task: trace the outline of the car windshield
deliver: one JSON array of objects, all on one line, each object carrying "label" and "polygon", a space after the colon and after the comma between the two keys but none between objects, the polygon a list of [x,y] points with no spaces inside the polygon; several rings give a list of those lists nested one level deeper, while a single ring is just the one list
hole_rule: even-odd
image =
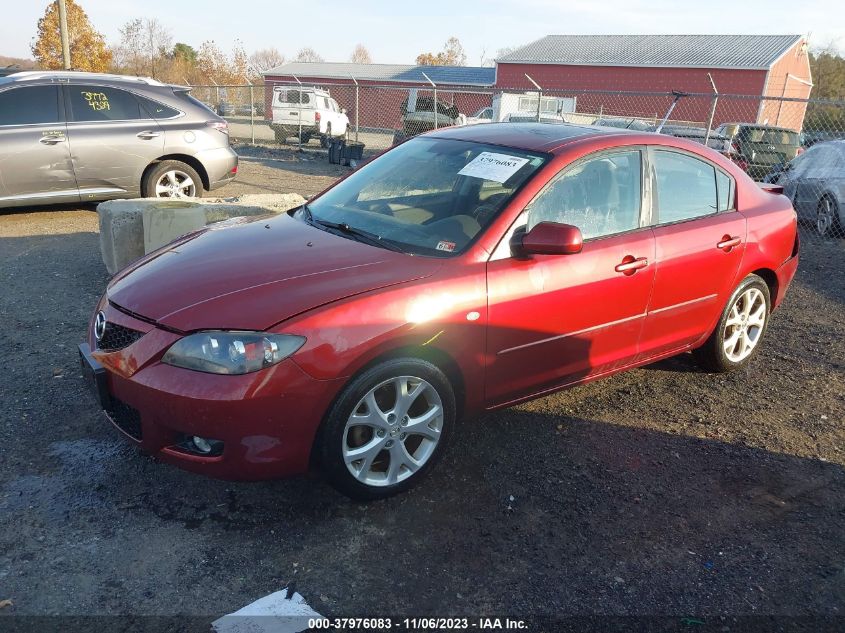
[{"label": "car windshield", "polygon": [[397,147],[354,173],[308,205],[309,214],[301,210],[297,216],[330,229],[343,225],[342,234],[355,240],[355,234],[349,229],[375,236],[392,246],[413,254],[443,256],[458,254],[477,236],[504,207],[515,193],[546,161],[546,155],[498,146],[449,139],[415,138]]}]

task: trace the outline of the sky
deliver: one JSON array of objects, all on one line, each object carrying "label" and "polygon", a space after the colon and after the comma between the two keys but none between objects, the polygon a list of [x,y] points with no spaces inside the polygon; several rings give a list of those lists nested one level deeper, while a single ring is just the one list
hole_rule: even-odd
[{"label": "sky", "polygon": [[[836,42],[840,51],[845,51],[845,11],[839,1],[827,0],[738,0],[680,1],[662,0],[426,0],[420,2],[371,0],[319,1],[251,0],[245,3],[217,0],[77,0],[109,44],[119,42],[119,28],[135,17],[156,17],[172,34],[174,42],[181,41],[198,48],[204,40],[213,40],[226,51],[239,39],[248,53],[273,46],[290,59],[305,45],[313,48],[328,61],[347,61],[357,42],[367,46],[375,63],[412,63],[419,53],[440,51],[449,36],[458,36],[468,55],[467,65],[480,65],[483,57],[493,58],[499,49],[523,45],[548,34],[703,33],[795,34],[809,35],[811,48]],[[0,55],[30,57],[30,46],[49,0],[0,0]]]}]

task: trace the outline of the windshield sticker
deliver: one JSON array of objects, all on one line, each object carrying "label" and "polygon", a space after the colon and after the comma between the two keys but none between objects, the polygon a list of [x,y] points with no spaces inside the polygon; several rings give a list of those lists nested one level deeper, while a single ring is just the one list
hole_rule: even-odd
[{"label": "windshield sticker", "polygon": [[491,152],[483,152],[457,172],[461,175],[468,176],[503,183],[527,163],[529,159]]},{"label": "windshield sticker", "polygon": [[456,245],[454,242],[446,241],[439,241],[436,247],[436,250],[451,252],[455,251]]},{"label": "windshield sticker", "polygon": [[107,95],[101,92],[97,93],[83,91],[82,95],[91,109],[97,111],[110,110],[110,106]]}]

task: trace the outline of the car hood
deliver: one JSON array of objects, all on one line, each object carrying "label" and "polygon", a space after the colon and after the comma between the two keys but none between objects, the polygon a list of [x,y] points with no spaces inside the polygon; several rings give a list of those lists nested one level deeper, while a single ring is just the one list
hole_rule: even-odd
[{"label": "car hood", "polygon": [[263,330],[307,310],[364,292],[429,276],[442,267],[442,261],[397,253],[334,235],[282,214],[274,217],[222,223],[185,236],[144,258],[118,275],[108,287],[108,299],[114,305],[137,316],[183,332],[207,329]]}]

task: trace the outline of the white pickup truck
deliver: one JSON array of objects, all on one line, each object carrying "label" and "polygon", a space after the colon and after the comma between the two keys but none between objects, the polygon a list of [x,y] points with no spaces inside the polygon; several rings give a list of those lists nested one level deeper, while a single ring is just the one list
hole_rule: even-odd
[{"label": "white pickup truck", "polygon": [[327,91],[311,87],[302,87],[276,86],[273,91],[272,104],[272,119],[269,126],[274,130],[276,142],[281,143],[290,137],[299,137],[302,143],[307,143],[313,136],[319,136],[324,146],[331,137],[342,137],[346,135],[349,122],[345,109],[341,108]]}]

